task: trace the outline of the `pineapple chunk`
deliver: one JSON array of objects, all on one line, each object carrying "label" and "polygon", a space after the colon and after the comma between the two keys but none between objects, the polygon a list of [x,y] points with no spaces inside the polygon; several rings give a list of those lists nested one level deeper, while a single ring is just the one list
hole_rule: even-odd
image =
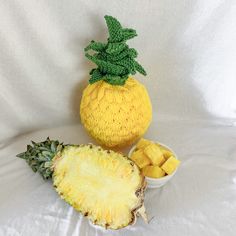
[{"label": "pineapple chunk", "polygon": [[167,161],[161,166],[162,170],[163,170],[169,175],[173,173],[179,165],[180,163],[179,159],[178,161],[174,156],[170,156],[172,157],[169,157]]},{"label": "pineapple chunk", "polygon": [[144,152],[150,160],[153,165],[158,165],[158,166],[162,165],[165,161],[165,159],[162,153],[160,148],[155,144],[154,143],[149,145],[144,149]]},{"label": "pineapple chunk", "polygon": [[131,160],[133,160],[139,167],[139,168],[143,169],[142,168],[150,164],[150,161],[148,157],[144,154],[142,150],[138,150],[134,152],[133,152],[131,156]]},{"label": "pineapple chunk", "polygon": [[141,138],[137,144],[136,147],[138,149],[143,149],[149,145],[153,143],[152,142],[146,139],[142,138]]},{"label": "pineapple chunk", "polygon": [[156,166],[147,166],[143,168],[142,171],[143,175],[146,176],[154,178],[160,178],[164,176],[165,176],[165,171],[163,171],[160,167]]},{"label": "pineapple chunk", "polygon": [[169,157],[174,156],[172,152],[168,149],[163,146],[161,146],[159,145],[160,148],[162,153],[163,153],[165,159],[167,160]]}]

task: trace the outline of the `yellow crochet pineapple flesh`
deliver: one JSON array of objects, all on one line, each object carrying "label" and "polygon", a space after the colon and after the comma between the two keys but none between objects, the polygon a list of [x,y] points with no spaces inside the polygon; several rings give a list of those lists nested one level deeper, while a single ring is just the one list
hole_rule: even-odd
[{"label": "yellow crochet pineapple flesh", "polygon": [[146,176],[153,178],[160,178],[164,176],[165,176],[165,171],[163,171],[160,167],[156,166],[147,166],[143,168],[142,171],[143,175]]},{"label": "yellow crochet pineapple flesh", "polygon": [[160,148],[155,144],[154,143],[149,145],[144,149],[144,152],[151,161],[152,164],[154,165],[158,165],[158,166],[163,164],[165,161],[165,159],[162,153]]},{"label": "yellow crochet pineapple flesh", "polygon": [[134,152],[133,152],[131,156],[131,160],[132,160],[140,167],[138,168],[142,168],[150,164],[151,164],[151,163],[148,157],[144,154],[142,150],[138,150]]},{"label": "yellow crochet pineapple flesh", "polygon": [[138,149],[143,149],[152,143],[154,143],[149,140],[142,138],[141,138],[137,144],[136,147]]},{"label": "yellow crochet pineapple flesh", "polygon": [[63,151],[54,158],[54,166],[53,180],[56,191],[60,194],[63,199],[88,218],[94,223],[107,228],[116,229],[124,227],[130,224],[134,223],[138,209],[143,209],[143,194],[145,186],[144,179],[136,165],[130,160],[118,153],[111,151],[106,151],[99,147],[91,145],[84,145],[80,146],[66,146]]},{"label": "yellow crochet pineapple flesh", "polygon": [[173,173],[179,165],[180,163],[180,161],[173,156],[169,157],[167,161],[161,166],[162,170],[163,170],[169,175]]},{"label": "yellow crochet pineapple flesh", "polygon": [[139,82],[133,78],[129,77],[123,86],[115,86],[105,82],[106,81],[99,81],[93,84],[89,84],[83,92],[80,109],[81,121],[91,136],[96,139],[99,143],[108,147],[117,147],[126,146],[134,142],[145,133],[151,121],[152,113],[152,109],[151,102],[145,87]]}]

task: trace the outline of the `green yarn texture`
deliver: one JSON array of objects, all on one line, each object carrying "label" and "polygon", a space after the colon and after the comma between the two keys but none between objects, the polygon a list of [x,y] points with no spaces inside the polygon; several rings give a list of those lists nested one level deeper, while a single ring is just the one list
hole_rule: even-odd
[{"label": "green yarn texture", "polygon": [[[115,18],[107,15],[103,18],[105,18],[109,33],[109,37],[106,43],[97,42],[93,41],[85,48],[85,56],[97,65],[97,68],[91,70],[90,73],[91,77],[88,83],[92,84],[98,81],[103,80],[110,84],[115,85],[124,85],[130,74],[134,75],[137,71],[142,74],[146,76],[146,72],[144,69],[135,59],[138,55],[137,51],[133,48],[129,48],[129,47],[126,43],[126,41],[138,35],[134,29],[122,28],[120,22]],[[95,51],[95,53],[91,54],[88,53],[89,49]]]}]

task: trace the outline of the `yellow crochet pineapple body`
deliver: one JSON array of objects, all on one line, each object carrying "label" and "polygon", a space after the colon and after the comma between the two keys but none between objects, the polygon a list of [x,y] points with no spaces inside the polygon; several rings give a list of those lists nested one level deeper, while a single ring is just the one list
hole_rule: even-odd
[{"label": "yellow crochet pineapple body", "polygon": [[[146,72],[140,64],[135,59],[138,54],[134,48],[130,48],[126,43],[127,40],[137,36],[136,31],[128,28],[123,28],[118,20],[111,16],[105,16],[105,18],[109,33],[108,42],[104,43],[92,41],[85,49],[85,56],[97,65],[97,68],[91,69],[90,74],[89,84],[84,90],[81,102],[80,110],[81,120],[84,126],[91,136],[97,140],[102,145],[109,147],[119,147],[126,146],[134,142],[145,133],[151,121],[152,113],[152,109],[150,99],[144,86],[129,75],[135,75],[136,71],[146,76]],[[88,53],[91,49],[93,53]]]},{"label": "yellow crochet pineapple body", "polygon": [[109,147],[119,147],[128,145],[132,143],[144,134],[151,122],[152,112],[151,102],[145,87],[140,82],[130,77],[126,81],[124,85],[120,86],[115,86],[101,80],[101,81],[88,85],[84,91],[81,103],[80,112],[82,122],[87,130],[99,143]]}]

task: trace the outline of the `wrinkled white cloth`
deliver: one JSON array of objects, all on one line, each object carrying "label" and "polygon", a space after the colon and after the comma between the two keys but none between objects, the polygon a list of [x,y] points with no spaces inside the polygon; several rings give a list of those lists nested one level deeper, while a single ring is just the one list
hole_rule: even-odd
[{"label": "wrinkled white cloth", "polygon": [[[52,1],[22,0],[0,0],[0,236],[28,236],[115,235],[144,236],[165,235],[221,235],[234,236],[236,229],[234,223],[236,219],[236,71],[235,63],[236,57],[236,0],[185,0],[181,1],[165,0],[131,0],[119,1],[105,0],[101,1],[83,0]],[[153,121],[146,135],[147,138],[154,139],[166,144],[175,150],[182,162],[181,166],[173,180],[161,189],[147,191],[146,200],[147,211],[152,219],[147,226],[139,219],[136,225],[119,231],[106,231],[93,226],[59,198],[52,188],[50,181],[46,182],[37,174],[33,173],[23,160],[15,158],[16,154],[24,150],[25,146],[31,139],[42,140],[48,136],[59,139],[67,143],[84,143],[91,141],[81,126],[78,113],[81,94],[87,83],[89,70],[95,66],[85,60],[83,48],[92,40],[103,41],[108,37],[103,15],[112,15],[118,18],[124,26],[136,29],[139,36],[128,43],[139,51],[138,60],[148,72],[147,78],[138,75],[134,76],[144,83],[148,90],[153,104]]]},{"label": "wrinkled white cloth", "polygon": [[91,141],[81,126],[71,126],[45,130],[32,133],[13,139],[3,147],[0,153],[0,187],[1,191],[0,200],[0,235],[23,236],[73,236],[90,236],[94,235],[99,236],[106,235],[139,236],[144,235],[150,236],[161,235],[170,236],[174,235],[195,236],[203,235],[208,236],[223,235],[231,236],[235,235],[236,205],[236,127],[222,126],[200,122],[159,122],[153,124],[151,129],[147,132],[146,137],[165,143],[174,149],[182,163],[178,171],[172,180],[160,189],[148,189],[146,193],[145,204],[150,223],[146,225],[140,218],[135,225],[118,231],[105,230],[94,226],[60,198],[53,189],[51,181],[44,181],[38,174],[34,174],[24,160],[15,157],[16,153],[22,152],[30,139],[40,141],[47,136],[69,143],[86,143]]}]

